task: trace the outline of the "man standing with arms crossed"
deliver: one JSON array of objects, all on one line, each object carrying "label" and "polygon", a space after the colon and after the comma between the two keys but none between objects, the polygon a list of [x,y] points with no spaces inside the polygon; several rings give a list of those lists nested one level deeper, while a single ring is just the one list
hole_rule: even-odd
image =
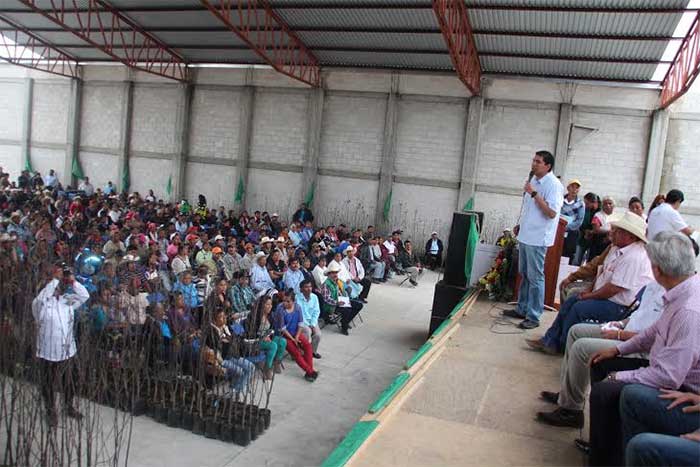
[{"label": "man standing with arms crossed", "polygon": [[533,329],[539,327],[539,319],[544,309],[544,294],[545,290],[544,271],[544,264],[547,248],[553,245],[563,202],[564,187],[552,172],[554,165],[554,157],[549,151],[538,151],[532,159],[531,175],[524,187],[524,195],[520,224],[513,229],[517,236],[519,255],[519,272],[521,276],[517,308],[503,311],[504,316],[523,320],[518,326],[523,329]]}]

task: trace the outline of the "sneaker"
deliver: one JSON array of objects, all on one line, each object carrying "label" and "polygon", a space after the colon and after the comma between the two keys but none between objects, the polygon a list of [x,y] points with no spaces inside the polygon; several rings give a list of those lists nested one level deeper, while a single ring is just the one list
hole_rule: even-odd
[{"label": "sneaker", "polygon": [[502,311],[502,315],[506,317],[518,319],[523,320],[527,318],[525,316],[520,314],[516,309],[507,309]]},{"label": "sneaker", "polygon": [[539,327],[539,323],[528,319],[524,319],[518,326],[519,328],[527,330],[532,329]]},{"label": "sneaker", "polygon": [[304,379],[309,382],[314,382],[316,378],[314,377],[314,373],[307,373],[304,375]]},{"label": "sneaker", "polygon": [[540,393],[540,398],[545,401],[552,404],[558,404],[558,400],[559,394],[558,392],[542,391]]},{"label": "sneaker", "polygon": [[321,359],[322,358],[321,354],[320,354],[316,352],[313,353],[313,358],[317,359]]},{"label": "sneaker", "polygon": [[273,364],[273,372],[276,374],[280,374],[282,371],[282,365],[281,361],[277,360],[275,360]]},{"label": "sneaker", "polygon": [[590,443],[587,441],[580,438],[576,438],[578,439],[575,439],[575,445],[583,454],[588,455],[590,454]]},{"label": "sneaker", "polygon": [[559,427],[583,428],[584,424],[584,415],[582,410],[573,410],[565,409],[560,407],[551,412],[537,412],[537,420],[546,424]]}]

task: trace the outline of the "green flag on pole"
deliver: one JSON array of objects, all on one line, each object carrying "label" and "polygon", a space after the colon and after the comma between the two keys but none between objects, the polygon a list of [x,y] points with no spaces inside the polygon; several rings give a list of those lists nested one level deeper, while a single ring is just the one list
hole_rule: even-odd
[{"label": "green flag on pole", "polygon": [[311,206],[313,202],[315,194],[315,181],[310,187],[308,191],[304,200],[304,202],[307,206]]},{"label": "green flag on pole", "polygon": [[34,172],[29,155],[27,154],[26,160],[25,161],[25,165],[24,169],[28,171],[33,173]]},{"label": "green flag on pole", "polygon": [[128,192],[130,188],[130,175],[128,163],[124,165],[124,166],[122,174],[122,192]]},{"label": "green flag on pole", "polygon": [[235,195],[235,203],[240,203],[244,200],[243,199],[245,192],[245,188],[243,179],[242,174],[239,178],[239,179]]},{"label": "green flag on pole", "polygon": [[383,218],[385,222],[388,222],[391,208],[392,201],[393,189],[391,189],[385,201],[383,208]]},{"label": "green flag on pole", "polygon": [[172,175],[170,175],[167,182],[166,189],[166,194],[170,197],[172,193]]},{"label": "green flag on pole", "polygon": [[[467,284],[469,284],[475,254],[479,239],[479,234],[477,226],[478,216],[472,215],[470,221],[469,232],[465,254],[465,276],[467,280]],[[473,211],[473,198],[471,198],[464,204],[463,211]]]},{"label": "green flag on pole", "polygon": [[81,167],[79,163],[77,155],[74,155],[72,161],[71,173],[76,179],[83,180],[85,177]]}]

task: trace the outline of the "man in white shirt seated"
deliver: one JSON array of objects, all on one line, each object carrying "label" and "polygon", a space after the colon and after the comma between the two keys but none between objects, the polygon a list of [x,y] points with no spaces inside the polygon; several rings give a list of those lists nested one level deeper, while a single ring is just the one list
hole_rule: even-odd
[{"label": "man in white shirt seated", "polygon": [[49,174],[44,177],[44,184],[46,187],[53,188],[58,184],[58,180],[55,173],[54,169],[50,169]]},{"label": "man in white shirt seated", "polygon": [[49,424],[53,427],[57,426],[58,420],[55,404],[55,391],[64,392],[64,413],[71,418],[81,419],[82,415],[73,405],[73,398],[75,390],[75,382],[73,378],[73,358],[77,351],[74,335],[74,311],[89,299],[89,294],[85,287],[77,281],[71,271],[60,266],[55,266],[53,279],[46,285],[32,302],[32,313],[38,329],[36,340],[36,353],[42,373],[41,390],[46,407]]},{"label": "man in white shirt seated", "polygon": [[255,255],[256,263],[252,266],[251,271],[250,284],[257,297],[259,297],[266,293],[270,289],[274,289],[275,285],[266,267],[266,263],[267,257],[264,252],[259,252]]},{"label": "man in white shirt seated", "polygon": [[90,177],[86,177],[78,184],[78,189],[84,192],[85,192],[86,196],[90,197],[94,194],[95,190],[94,186],[90,183],[89,178]]},{"label": "man in white shirt seated", "polygon": [[686,235],[691,235],[693,230],[684,220],[678,211],[684,200],[684,195],[682,191],[676,189],[672,189],[666,194],[665,201],[650,212],[648,217],[647,238],[652,241],[656,235],[663,231],[669,231],[680,232]]},{"label": "man in white shirt seated", "polygon": [[[558,405],[557,409],[551,412],[537,412],[537,421],[555,426],[572,427],[581,428],[584,423],[583,409],[590,383],[590,357],[599,350],[611,347],[620,342],[626,341],[656,322],[663,312],[663,295],[667,292],[658,282],[652,281],[637,294],[639,306],[628,319],[600,324],[578,323],[571,328],[568,334],[565,354],[562,362],[560,375],[561,387],[559,393],[542,391],[539,396],[546,401]],[[629,355],[630,360],[638,360],[640,366],[647,355]]]}]

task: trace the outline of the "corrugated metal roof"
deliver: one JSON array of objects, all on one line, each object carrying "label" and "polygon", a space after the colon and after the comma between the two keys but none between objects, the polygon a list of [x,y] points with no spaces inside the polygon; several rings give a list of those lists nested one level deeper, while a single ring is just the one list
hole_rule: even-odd
[{"label": "corrugated metal roof", "polygon": [[[650,80],[656,67],[655,63],[619,63],[611,60],[644,61],[659,61],[681,17],[681,12],[633,12],[634,9],[683,9],[689,0],[465,0],[484,72],[616,80]],[[269,0],[269,4],[316,56],[322,66],[364,66],[392,68],[450,70],[452,63],[429,0]],[[195,0],[109,0],[116,9],[124,9],[127,16],[193,63],[262,63],[260,57],[245,47],[245,43]],[[80,39],[38,14],[30,12],[18,2],[12,5],[12,13],[2,12],[6,5],[0,6],[0,14],[24,26],[83,61],[112,59],[106,54],[86,46]],[[49,8],[52,0],[38,0],[41,6]],[[77,28],[71,17],[67,16],[68,24]],[[95,34],[94,41],[102,43],[101,35]],[[626,12],[602,11],[623,8]],[[589,61],[569,60],[581,57]],[[555,60],[539,57],[560,57]]]}]

